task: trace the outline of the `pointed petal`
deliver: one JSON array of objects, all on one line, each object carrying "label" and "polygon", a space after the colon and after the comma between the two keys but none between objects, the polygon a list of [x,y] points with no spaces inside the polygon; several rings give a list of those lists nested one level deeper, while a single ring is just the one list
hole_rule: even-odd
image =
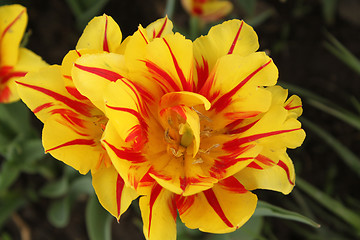
[{"label": "pointed petal", "polygon": [[18,56],[19,46],[23,36],[27,23],[28,18],[26,8],[17,4],[12,5],[0,6],[0,66],[14,66],[18,60]]},{"label": "pointed petal", "polygon": [[250,165],[238,173],[234,175],[245,187],[246,189],[250,190],[261,189],[265,189],[282,192],[284,194],[289,194],[292,190],[295,184],[295,173],[293,164],[291,160],[286,153],[284,153],[276,159],[277,163],[269,167],[264,168],[257,164],[255,165]]},{"label": "pointed petal", "polygon": [[116,217],[119,222],[120,217],[128,208],[133,200],[138,197],[138,195],[135,190],[125,185],[123,180],[112,165],[108,167],[102,166],[97,172],[92,174],[92,180],[95,191],[101,205],[115,217]]},{"label": "pointed petal", "polygon": [[155,81],[166,91],[191,91],[192,89],[191,74],[193,53],[192,42],[186,39],[180,34],[173,35],[168,35],[160,39],[155,39],[147,45],[147,54],[146,59],[142,59],[145,63],[148,73],[147,77]]},{"label": "pointed petal", "polygon": [[[199,94],[205,95],[213,104],[212,107],[216,112],[220,112],[230,105],[235,101],[236,107],[234,110],[239,109],[243,111],[266,111],[271,103],[271,97],[269,93],[266,96],[266,91],[258,87],[265,86],[271,86],[277,83],[278,71],[275,65],[269,57],[264,52],[257,52],[244,57],[236,55],[228,55],[220,59],[212,75],[204,85]],[[258,98],[267,99],[267,101],[257,101]]]},{"label": "pointed petal", "polygon": [[119,27],[112,17],[104,14],[103,16],[93,18],[88,24],[78,42],[76,48],[77,50],[82,49],[92,49],[109,52],[114,52],[120,45],[122,38],[122,34]]},{"label": "pointed petal", "polygon": [[174,240],[176,239],[176,218],[177,214],[174,199],[172,193],[166,190],[156,183],[152,188],[150,193],[140,198],[139,204],[143,221],[143,229],[146,240],[155,240],[159,239]]},{"label": "pointed petal", "polygon": [[123,78],[123,75],[125,71],[123,65],[124,59],[122,55],[110,53],[104,53],[102,54],[95,54],[85,55],[77,59],[74,66],[72,70],[72,75],[74,83],[76,87],[80,92],[83,95],[90,99],[95,106],[105,112],[104,92],[107,87],[111,82],[115,82]]},{"label": "pointed petal", "polygon": [[96,171],[98,167],[104,160],[106,153],[102,147],[100,141],[103,131],[101,126],[96,124],[98,120],[96,117],[92,118],[83,118],[73,112],[67,111],[66,114],[61,114],[55,113],[44,122],[43,135],[43,144],[45,151],[51,153],[51,155],[78,170],[80,173],[85,174],[90,170]]},{"label": "pointed petal", "polygon": [[180,217],[187,227],[194,229],[198,227],[201,231],[215,233],[225,233],[233,231],[242,226],[252,215],[256,207],[257,199],[256,195],[246,190],[241,183],[234,178],[230,177],[214,185],[214,187],[210,189],[192,196],[184,197],[181,196],[177,197],[176,202]]},{"label": "pointed petal", "polygon": [[[31,72],[26,75],[26,77],[22,78],[17,81],[18,85],[18,91],[22,99],[26,104],[36,115],[44,123],[49,117],[55,113],[65,113],[69,111],[88,117],[95,115],[99,115],[100,111],[95,109],[93,105],[88,101],[80,101],[68,92],[64,84],[64,80],[59,66],[50,66],[41,69],[37,72]],[[47,80],[51,78],[51,82]]]},{"label": "pointed petal", "polygon": [[129,81],[124,80],[114,83],[110,83],[108,88],[106,89],[104,99],[106,103],[106,115],[113,120],[112,121],[122,139],[126,142],[131,142],[133,143],[132,147],[140,150],[147,141],[148,127],[146,120],[147,114],[147,109],[145,109],[144,101],[136,87]]},{"label": "pointed petal", "polygon": [[[194,51],[195,65],[197,69],[197,74],[199,89],[201,88],[202,83],[204,83],[215,65],[218,59],[228,54],[236,54],[241,56],[245,56],[255,52],[259,46],[257,36],[253,28],[242,21],[238,20],[230,20],[211,28],[208,35],[200,37],[194,41]],[[203,69],[202,74],[199,74],[199,69]]]},{"label": "pointed petal", "polygon": [[189,107],[193,107],[197,105],[204,105],[205,109],[205,110],[209,110],[211,106],[211,104],[206,98],[201,95],[191,92],[171,92],[163,95],[161,99],[159,104],[161,109],[171,107],[182,104],[187,106]]},{"label": "pointed petal", "polygon": [[[117,171],[123,179],[127,185],[131,186],[132,188],[137,189],[139,184],[141,180],[148,171],[150,166],[145,157],[142,153],[131,148],[130,144],[127,144],[118,134],[116,129],[111,122],[113,120],[109,120],[109,121],[104,132],[103,139],[102,138],[103,145],[108,153],[113,164]],[[141,193],[138,191],[139,195]]]},{"label": "pointed petal", "polygon": [[17,90],[16,81],[25,76],[28,72],[33,71],[33,72],[37,71],[41,68],[47,66],[47,65],[39,56],[28,50],[24,48],[20,48],[18,61],[14,68],[8,74],[2,78],[1,82],[0,91],[4,91],[6,88],[8,92],[9,90],[8,95],[2,92],[0,95],[0,102],[11,102],[19,100],[19,96]]},{"label": "pointed petal", "polygon": [[150,41],[151,41],[156,38],[161,38],[169,34],[173,34],[172,28],[173,30],[173,25],[170,19],[169,20],[167,16],[166,17],[159,19],[152,23],[147,26],[146,29],[147,35]]}]

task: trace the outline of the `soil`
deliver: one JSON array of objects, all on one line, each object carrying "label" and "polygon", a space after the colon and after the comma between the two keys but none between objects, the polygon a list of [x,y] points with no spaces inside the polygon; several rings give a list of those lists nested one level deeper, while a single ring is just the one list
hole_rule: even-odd
[{"label": "soil", "polygon": [[[325,97],[350,110],[354,111],[349,100],[349,96],[355,96],[360,100],[360,77],[336,58],[324,48],[325,36],[324,31],[330,32],[356,56],[360,56],[360,24],[356,16],[360,11],[360,6],[350,0],[345,2],[354,4],[350,11],[347,5],[338,7],[333,23],[329,24],[324,20],[320,1],[308,0],[286,1],[270,0],[268,1],[258,1],[258,10],[274,9],[274,14],[262,24],[254,27],[259,37],[261,49],[268,51],[279,69],[280,74],[279,81],[294,84],[310,90],[319,95]],[[31,34],[27,47],[41,56],[50,64],[60,64],[63,57],[69,50],[74,48],[81,33],[77,26],[76,19],[64,0],[25,0],[20,3],[28,8],[29,21],[28,28]],[[329,175],[329,168],[336,167],[336,184],[333,191],[336,197],[347,195],[360,200],[359,192],[350,187],[358,178],[330,148],[318,137],[309,130],[305,128],[308,134],[307,138],[301,149],[289,151],[298,169],[298,175],[321,189]],[[84,212],[84,202],[79,202],[71,217],[71,223],[63,229],[57,229],[47,222],[43,206],[50,204],[46,199],[29,205],[18,213],[20,217],[30,228],[32,239],[40,240],[51,239],[88,239],[85,227]],[[144,26],[163,16],[165,0],[146,1],[140,0],[110,0],[103,12],[113,17],[120,26],[124,36],[132,34],[140,23]],[[360,155],[360,150],[357,145],[360,141],[360,133],[348,125],[310,106],[304,100],[304,116],[322,127],[329,132],[358,155]],[[113,233],[113,239],[139,240],[144,238],[140,229],[134,223],[138,212],[132,209],[122,217],[119,225],[114,220]],[[274,232],[279,233],[279,239],[297,239],[274,220]],[[174,20],[175,24],[184,25],[187,17],[179,4]],[[267,192],[259,194],[265,199],[275,204],[283,198]],[[9,231],[14,234],[14,239],[21,239],[13,220],[6,225]],[[242,14],[241,10],[235,14]],[[244,15],[234,16],[240,18]]]}]

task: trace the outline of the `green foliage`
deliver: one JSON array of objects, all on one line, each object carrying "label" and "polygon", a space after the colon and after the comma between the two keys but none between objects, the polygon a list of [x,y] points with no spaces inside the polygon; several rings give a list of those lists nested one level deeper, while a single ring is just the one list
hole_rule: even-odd
[{"label": "green foliage", "polygon": [[86,225],[89,237],[90,240],[111,240],[111,225],[112,221],[114,218],[102,207],[98,201],[97,197],[93,194],[90,198],[87,204],[86,209]]},{"label": "green foliage", "polygon": [[108,2],[110,0],[65,0],[68,4],[76,19],[77,23],[78,29],[82,31],[88,22],[95,16],[101,13],[101,11]]}]

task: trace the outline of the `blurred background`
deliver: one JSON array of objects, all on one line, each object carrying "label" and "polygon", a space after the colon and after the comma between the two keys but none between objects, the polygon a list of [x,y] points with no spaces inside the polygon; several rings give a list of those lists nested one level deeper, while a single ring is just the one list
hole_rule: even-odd
[{"label": "blurred background", "polygon": [[[279,84],[289,89],[290,93],[299,95],[303,101],[304,114],[300,119],[308,136],[301,148],[287,151],[294,162],[297,175],[296,187],[288,197],[276,192],[256,190],[261,201],[255,214],[246,225],[234,233],[223,235],[204,234],[196,230],[186,229],[182,224],[178,223],[178,240],[209,239],[240,240],[335,239],[360,239],[360,141],[360,60],[360,0],[232,0],[233,10],[223,19],[242,18],[254,28],[259,37],[260,50],[268,53],[280,70]],[[132,240],[144,239],[140,214],[135,202],[121,218],[119,223],[100,207],[92,189],[90,176],[82,176],[64,164],[43,153],[40,137],[42,124],[20,102],[0,106],[0,240],[86,239],[99,240],[117,239]],[[137,0],[0,0],[0,5],[18,3],[27,7],[29,18],[25,42],[27,47],[39,55],[50,64],[59,64],[68,51],[75,48],[76,43],[88,21],[93,17],[105,13],[113,17],[120,27],[124,38],[136,31],[139,24],[146,26],[167,13],[178,31],[190,38],[206,33],[211,26],[222,21],[206,23],[194,31],[193,25],[196,17],[190,17],[178,0],[155,0],[151,1]]]}]

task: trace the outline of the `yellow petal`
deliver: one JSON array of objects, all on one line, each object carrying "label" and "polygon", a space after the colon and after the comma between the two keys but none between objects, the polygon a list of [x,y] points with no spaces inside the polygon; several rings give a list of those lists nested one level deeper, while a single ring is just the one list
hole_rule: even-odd
[{"label": "yellow petal", "polygon": [[128,208],[133,200],[138,197],[138,195],[135,190],[125,185],[124,180],[120,176],[112,165],[108,167],[102,166],[97,172],[92,174],[92,182],[97,196],[101,205],[115,217],[116,217],[119,222],[120,217]]},{"label": "yellow petal", "polygon": [[106,88],[104,99],[106,103],[106,115],[113,120],[112,121],[120,137],[126,142],[131,142],[133,148],[140,149],[147,140],[148,130],[148,126],[146,120],[148,116],[148,112],[145,106],[143,97],[141,99],[142,94],[138,92],[136,86],[132,84],[132,82],[126,80],[122,80],[114,83],[110,83],[107,89]]},{"label": "yellow petal", "polygon": [[149,194],[140,198],[139,204],[141,212],[143,223],[143,229],[146,240],[158,240],[162,239],[171,240],[176,240],[176,218],[177,214],[173,194],[168,191],[164,189],[159,185],[155,184],[152,188]]},{"label": "yellow petal", "polygon": [[[135,189],[137,189],[140,182],[144,176],[149,170],[150,166],[145,157],[142,153],[133,149],[120,137],[112,123],[112,120],[109,121],[104,132],[103,139],[102,138],[103,145],[108,153],[113,164],[117,171],[124,180],[126,185],[130,186]],[[137,192],[140,194],[140,191]]]},{"label": "yellow petal", "polygon": [[19,46],[23,36],[27,23],[28,18],[26,8],[17,4],[12,5],[7,5],[0,7],[0,66],[14,66],[18,60],[18,56]]},{"label": "yellow petal", "polygon": [[160,39],[159,38],[155,39],[147,45],[147,52],[146,59],[144,59],[148,73],[146,77],[147,77],[158,83],[166,92],[175,91],[192,91],[192,80],[191,76],[192,72],[192,62],[193,54],[192,41],[185,39],[181,34],[176,34],[174,35],[168,35]]},{"label": "yellow petal", "polygon": [[195,70],[200,87],[206,80],[219,58],[228,54],[236,54],[241,56],[245,56],[255,52],[259,48],[258,39],[256,34],[252,27],[251,27],[244,22],[239,20],[230,20],[211,28],[208,35],[200,37],[194,41],[194,53],[196,72]]},{"label": "yellow petal", "polygon": [[287,194],[291,192],[295,184],[295,173],[293,164],[291,160],[286,153],[282,153],[277,160],[276,158],[277,163],[272,166],[264,168],[259,165],[250,165],[238,173],[234,175],[248,190],[265,189],[282,192],[283,194]]},{"label": "yellow petal", "polygon": [[75,85],[81,94],[85,96],[90,99],[95,106],[105,112],[104,92],[107,87],[111,82],[115,82],[123,78],[123,75],[125,71],[122,64],[124,60],[123,56],[118,54],[110,53],[102,53],[100,54],[93,54],[85,55],[77,59],[74,66],[72,70],[72,77]]},{"label": "yellow petal", "polygon": [[91,116],[100,114],[89,101],[79,100],[75,96],[71,95],[65,85],[60,66],[50,66],[41,69],[37,72],[30,72],[24,77],[18,80],[18,91],[22,99],[25,103],[36,115],[42,122],[45,122],[49,116],[53,115],[54,112],[60,112],[59,111],[65,112],[68,110],[75,112],[83,116],[91,117]]},{"label": "yellow petal", "polygon": [[[220,19],[227,15],[232,11],[233,7],[232,3],[229,1],[210,1],[206,3],[202,7],[201,11],[198,11],[199,17],[205,21],[215,21]],[[196,14],[196,9],[194,9],[195,11],[195,16]]]},{"label": "yellow petal", "polygon": [[166,17],[159,19],[152,23],[147,26],[146,29],[147,34],[148,38],[150,41],[156,38],[161,38],[169,34],[173,34],[172,28],[173,30],[173,25],[170,19],[167,18],[167,15]]},{"label": "yellow petal", "polygon": [[252,215],[256,207],[257,199],[256,195],[253,194],[245,189],[242,184],[232,177],[230,177],[214,185],[214,187],[210,189],[197,194],[185,197],[177,197],[176,202],[180,217],[187,227],[194,229],[198,227],[201,231],[215,233],[225,233],[234,231],[243,225]]},{"label": "yellow petal", "polygon": [[45,151],[51,153],[56,159],[60,160],[79,171],[80,173],[85,174],[90,170],[96,171],[98,166],[103,162],[106,155],[105,151],[102,147],[100,141],[102,133],[102,128],[93,123],[98,120],[96,118],[90,119],[84,119],[80,117],[75,113],[68,111],[66,115],[54,114],[44,122],[43,135],[43,144]]},{"label": "yellow petal", "polygon": [[[244,57],[237,55],[228,55],[221,58],[215,68],[213,73],[205,83],[200,92],[203,95],[212,102],[212,109],[218,113],[230,106],[230,108],[225,112],[236,113],[239,109],[243,112],[264,112],[268,110],[271,102],[271,94],[260,86],[271,86],[275,84],[278,76],[278,72],[276,67],[270,58],[261,52],[257,52]],[[232,103],[235,106],[231,107]]]},{"label": "yellow petal", "polygon": [[[12,68],[11,72],[6,75],[2,80],[0,88],[2,92],[0,96],[0,102],[11,102],[19,100],[19,96],[17,92],[17,87],[15,83],[17,81],[21,78],[25,76],[28,72],[33,71],[33,72],[37,71],[41,68],[47,66],[47,65],[40,57],[29,50],[24,48],[20,48],[19,54],[19,58],[17,64]],[[9,94],[4,93],[4,91],[9,91]]]},{"label": "yellow petal", "polygon": [[92,49],[102,51],[110,52],[114,52],[120,45],[122,38],[122,34],[119,27],[112,17],[104,14],[103,16],[96,17],[91,20],[88,24],[78,42],[76,48],[77,50],[82,49]]}]

